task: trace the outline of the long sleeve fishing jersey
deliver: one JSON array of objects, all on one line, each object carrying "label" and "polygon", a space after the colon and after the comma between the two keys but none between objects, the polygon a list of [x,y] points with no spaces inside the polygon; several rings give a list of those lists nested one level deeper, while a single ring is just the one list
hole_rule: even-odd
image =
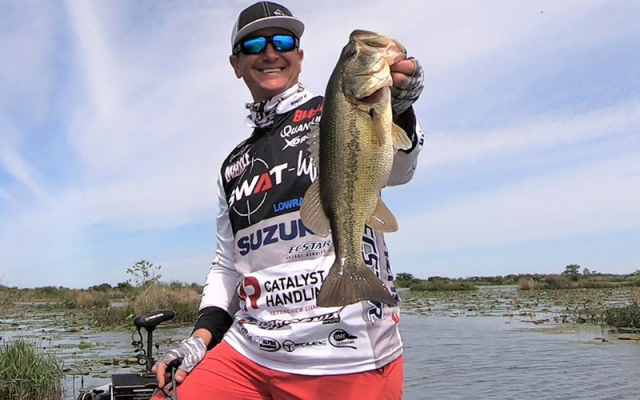
[{"label": "long sleeve fishing jersey", "polygon": [[[318,123],[322,115],[323,97],[309,95],[298,97],[279,107],[271,125],[266,128],[255,127],[250,137],[238,145],[223,162],[218,182],[217,249],[203,292],[199,320],[196,326],[215,330],[214,324],[221,319],[211,316],[222,309],[234,318],[224,338],[235,350],[256,363],[275,370],[304,375],[327,375],[353,373],[380,368],[402,355],[402,343],[398,329],[399,309],[376,302],[363,301],[342,307],[321,308],[316,306],[316,296],[335,259],[331,238],[314,234],[303,223],[300,216],[300,206],[306,191],[318,174],[306,149],[305,142],[312,125]],[[382,234],[365,226],[362,250],[363,260],[397,298],[388,252]],[[411,179],[423,141],[423,134],[410,108],[409,126],[405,128],[413,143],[412,149],[397,152],[388,185],[404,184]]]}]

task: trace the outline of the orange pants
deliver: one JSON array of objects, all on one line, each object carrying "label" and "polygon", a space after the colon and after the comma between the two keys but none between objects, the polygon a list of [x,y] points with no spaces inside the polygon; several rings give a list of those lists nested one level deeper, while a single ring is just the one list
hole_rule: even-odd
[{"label": "orange pants", "polygon": [[[185,379],[176,389],[179,400],[334,400],[398,400],[402,398],[403,375],[403,356],[380,369],[358,373],[339,375],[311,376],[286,373],[269,369],[253,362],[240,354],[224,341],[206,354],[203,360]],[[165,395],[159,394],[153,400],[163,399]]]}]

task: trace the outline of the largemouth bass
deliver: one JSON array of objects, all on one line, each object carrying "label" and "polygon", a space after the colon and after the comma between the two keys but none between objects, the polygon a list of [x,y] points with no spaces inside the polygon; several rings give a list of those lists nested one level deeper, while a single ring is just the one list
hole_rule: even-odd
[{"label": "largemouth bass", "polygon": [[310,151],[318,169],[319,177],[306,192],[301,208],[301,216],[306,226],[317,234],[332,236],[336,259],[317,296],[317,305],[321,307],[342,306],[364,300],[373,300],[392,305],[397,303],[380,279],[365,265],[362,254],[362,240],[366,224],[376,231],[389,232],[398,230],[396,219],[380,198],[381,189],[386,185],[397,149],[409,149],[412,144],[406,133],[393,123],[390,92],[392,81],[389,65],[406,58],[406,49],[397,41],[373,32],[355,30],[343,50],[326,88],[322,117],[317,132],[309,137]]}]

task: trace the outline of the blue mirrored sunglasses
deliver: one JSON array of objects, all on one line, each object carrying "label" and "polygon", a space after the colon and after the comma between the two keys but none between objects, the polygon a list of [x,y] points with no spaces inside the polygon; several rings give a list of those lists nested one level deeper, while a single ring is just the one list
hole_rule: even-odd
[{"label": "blue mirrored sunglasses", "polygon": [[279,52],[287,52],[299,47],[299,39],[291,35],[274,35],[272,36],[263,36],[248,38],[235,45],[234,50],[234,54],[242,53],[247,55],[258,54],[265,51],[267,44],[271,43],[274,49]]}]

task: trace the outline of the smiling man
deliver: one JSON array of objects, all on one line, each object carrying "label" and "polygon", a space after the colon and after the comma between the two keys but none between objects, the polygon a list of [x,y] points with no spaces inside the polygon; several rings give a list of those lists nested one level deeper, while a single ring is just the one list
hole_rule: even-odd
[{"label": "smiling man", "polygon": [[302,33],[302,25],[297,35],[287,29],[279,28],[265,28],[254,31],[250,34],[251,38],[235,43],[233,53],[229,59],[237,77],[243,78],[253,97],[254,101],[259,102],[270,98],[283,92],[297,83],[304,54],[302,49],[299,49],[299,37]]},{"label": "smiling man", "polygon": [[[402,395],[403,365],[402,344],[398,330],[399,312],[398,307],[369,301],[362,301],[342,307],[317,307],[316,296],[335,258],[331,238],[316,235],[301,222],[300,209],[303,195],[318,176],[304,145],[312,124],[320,122],[324,97],[311,94],[299,81],[304,54],[299,45],[305,25],[284,6],[270,2],[258,2],[241,12],[232,31],[230,63],[237,78],[243,79],[253,98],[247,105],[249,115],[245,122],[253,131],[229,155],[222,164],[218,181],[217,250],[205,284],[199,314],[192,336],[164,355],[154,367],[159,387],[164,389],[156,399],[177,390],[180,400],[199,399],[245,400],[250,399],[400,399]],[[423,89],[423,73],[416,59],[405,59],[392,66],[392,104],[395,122],[402,126],[412,140],[412,147],[395,155],[394,166],[388,185],[404,184],[411,179],[422,144],[423,135],[411,106]],[[397,297],[383,234],[366,227],[362,254],[366,263],[389,288],[392,296]],[[177,388],[166,387],[168,365],[179,365],[175,377]]]}]

